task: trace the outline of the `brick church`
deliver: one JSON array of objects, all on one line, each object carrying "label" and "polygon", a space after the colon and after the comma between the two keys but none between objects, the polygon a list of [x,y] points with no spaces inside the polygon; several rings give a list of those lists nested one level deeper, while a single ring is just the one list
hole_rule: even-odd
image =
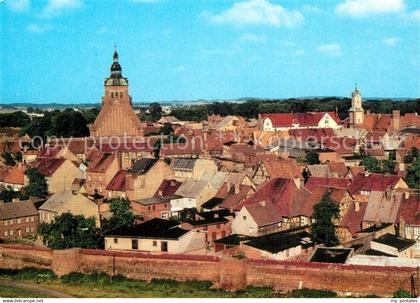
[{"label": "brick church", "polygon": [[122,69],[118,61],[118,54],[116,49],[113,55],[113,62],[110,69],[111,73],[110,77],[106,78],[104,83],[105,91],[104,97],[102,99],[102,108],[93,125],[90,126],[90,134],[94,137],[108,137],[115,136],[119,137],[128,136],[126,137],[142,136],[143,133],[140,121],[134,112],[132,106],[132,101],[131,97],[128,93],[128,79],[122,76]]}]

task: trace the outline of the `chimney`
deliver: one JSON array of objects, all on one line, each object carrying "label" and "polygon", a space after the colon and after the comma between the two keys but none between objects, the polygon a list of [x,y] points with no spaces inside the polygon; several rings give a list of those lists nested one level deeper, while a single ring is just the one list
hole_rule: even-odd
[{"label": "chimney", "polygon": [[266,202],[267,201],[263,200],[259,202],[261,206],[265,207],[266,203]]},{"label": "chimney", "polygon": [[366,113],[368,115],[371,113],[369,108],[368,110],[367,108]]},{"label": "chimney", "polygon": [[405,191],[404,195],[405,199],[409,199],[410,195],[410,193],[407,189],[407,191]]},{"label": "chimney", "polygon": [[161,190],[160,189],[158,193],[159,197],[162,197],[163,195],[163,191]]},{"label": "chimney", "polygon": [[355,212],[359,212],[360,208],[360,203],[357,201],[355,201],[354,204],[354,208]]},{"label": "chimney", "polygon": [[235,184],[235,189],[234,193],[237,194],[239,193],[240,189],[240,185],[239,184]]},{"label": "chimney", "polygon": [[393,110],[392,113],[392,124],[393,130],[399,130],[400,128],[400,110]]},{"label": "chimney", "polygon": [[387,186],[385,193],[386,198],[387,200],[391,199],[392,194],[392,190],[390,186]]}]

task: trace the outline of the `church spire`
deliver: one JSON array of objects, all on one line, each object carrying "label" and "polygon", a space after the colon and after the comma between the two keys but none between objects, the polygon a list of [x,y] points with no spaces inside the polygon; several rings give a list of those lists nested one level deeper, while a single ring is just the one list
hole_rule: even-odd
[{"label": "church spire", "polygon": [[113,65],[112,63],[110,70],[112,79],[113,78],[118,78],[122,77],[122,69],[118,61],[119,56],[118,55],[116,47],[116,44],[114,44]]}]

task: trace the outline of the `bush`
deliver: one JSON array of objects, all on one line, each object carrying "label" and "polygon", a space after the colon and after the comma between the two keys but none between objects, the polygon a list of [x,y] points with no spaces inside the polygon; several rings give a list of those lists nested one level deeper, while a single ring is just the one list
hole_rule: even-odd
[{"label": "bush", "polygon": [[295,290],[289,292],[287,296],[291,298],[333,298],[337,297],[337,293],[330,291],[326,290],[312,289],[305,288],[301,289]]},{"label": "bush", "polygon": [[393,294],[393,298],[411,298],[411,296],[410,292],[404,289],[401,288],[399,289]]},{"label": "bush", "polygon": [[56,279],[57,277],[54,273],[54,272],[48,269],[26,268],[22,269],[0,269],[0,276],[15,280],[22,280],[45,281],[50,281]]}]

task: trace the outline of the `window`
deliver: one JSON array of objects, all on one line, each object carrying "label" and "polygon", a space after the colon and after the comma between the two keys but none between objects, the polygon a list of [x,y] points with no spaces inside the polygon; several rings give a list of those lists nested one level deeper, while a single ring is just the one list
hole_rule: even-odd
[{"label": "window", "polygon": [[152,206],[152,210],[154,211],[155,210],[155,206]]},{"label": "window", "polygon": [[4,236],[8,237],[6,236],[8,236],[8,231],[4,231]]},{"label": "window", "polygon": [[29,233],[30,229],[29,227],[26,227],[25,230],[26,233]]},{"label": "window", "polygon": [[10,230],[9,233],[12,237],[14,233],[14,231],[12,230]]},{"label": "window", "polygon": [[246,220],[248,218],[245,216],[243,216],[243,220]]},{"label": "window", "polygon": [[157,245],[157,241],[153,241],[153,247],[156,247]]},{"label": "window", "polygon": [[132,240],[131,243],[132,249],[134,250],[138,250],[138,240]]},{"label": "window", "polygon": [[123,96],[123,92],[120,92],[120,98],[124,97]]},{"label": "window", "polygon": [[34,229],[36,228],[32,227],[30,228],[31,232],[34,232],[36,230]]},{"label": "window", "polygon": [[113,92],[111,92],[111,98],[115,97],[114,96]]},{"label": "window", "polygon": [[416,236],[420,235],[420,227],[415,227],[414,229],[414,233]]},{"label": "window", "polygon": [[250,227],[249,230],[250,233],[253,233],[253,227]]},{"label": "window", "polygon": [[12,225],[13,225],[13,219],[10,219],[9,224]]},{"label": "window", "polygon": [[27,224],[30,220],[30,217],[26,217],[25,220]]},{"label": "window", "polygon": [[17,224],[21,224],[21,218],[18,218],[17,220]]},{"label": "window", "polygon": [[114,238],[113,240],[114,244],[118,244],[118,238]]},{"label": "window", "polygon": [[8,224],[8,220],[4,220],[4,225],[7,226]]}]

